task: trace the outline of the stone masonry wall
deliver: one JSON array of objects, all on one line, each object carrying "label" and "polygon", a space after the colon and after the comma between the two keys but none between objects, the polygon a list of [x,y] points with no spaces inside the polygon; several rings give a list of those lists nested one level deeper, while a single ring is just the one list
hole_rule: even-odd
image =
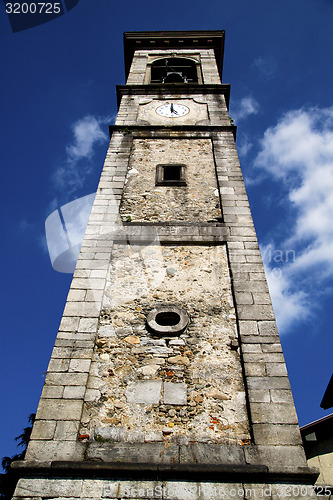
[{"label": "stone masonry wall", "polygon": [[[214,154],[223,209],[224,224],[199,223],[194,226],[162,226],[157,229],[160,239],[172,245],[184,244],[184,240],[196,245],[226,242],[228,259],[233,287],[242,361],[247,383],[248,406],[254,441],[253,445],[241,446],[244,464],[266,464],[270,471],[293,470],[307,466],[299,432],[297,419],[264,271],[236,150],[232,130],[213,132],[197,130],[196,135],[206,139],[213,138]],[[95,201],[49,366],[34,428],[26,456],[26,461],[83,460],[87,445],[79,439],[78,430],[82,420],[84,401],[91,402],[93,386],[87,387],[92,353],[96,345],[104,294],[114,239],[113,228],[124,185],[133,138],[131,134],[114,130],[106,159]],[[142,227],[128,224],[126,231],[135,239],[146,238]],[[189,138],[194,134],[190,131],[169,132],[180,139]],[[154,138],[165,137],[168,131],[152,132],[149,137]],[[147,138],[147,131],[142,131],[141,136]]]},{"label": "stone masonry wall", "polygon": [[[200,221],[217,220],[222,216],[219,205],[219,192],[217,188],[211,141],[206,139],[171,139],[135,139],[133,144],[120,212],[123,221]],[[155,185],[156,168],[158,164],[180,164],[185,164],[186,186],[167,186]]]},{"label": "stone masonry wall", "polygon": [[[249,427],[245,402],[245,395],[238,349],[235,312],[233,304],[225,246],[159,246],[154,245],[140,246],[115,245],[112,254],[112,261],[99,322],[99,332],[88,382],[89,389],[86,395],[86,409],[81,434],[102,441],[142,442],[161,441],[183,444],[199,442],[244,444],[250,441]],[[191,321],[183,333],[162,335],[148,329],[146,319],[150,311],[158,305],[176,305],[186,312]]]},{"label": "stone masonry wall", "polygon": [[128,74],[127,85],[137,85],[144,84],[145,80],[148,56],[171,57],[173,53],[177,52],[177,55],[181,57],[200,55],[201,66],[203,81],[204,84],[220,84],[221,82],[218,72],[214,53],[214,49],[199,49],[194,51],[190,49],[176,49],[178,50],[169,52],[158,50],[137,50],[136,55],[133,59],[129,75]]}]

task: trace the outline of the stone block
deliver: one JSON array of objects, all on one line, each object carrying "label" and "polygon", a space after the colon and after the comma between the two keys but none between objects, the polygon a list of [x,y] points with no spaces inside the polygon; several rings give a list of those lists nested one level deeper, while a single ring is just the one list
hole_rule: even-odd
[{"label": "stone block", "polygon": [[[249,207],[242,207],[230,206],[226,206],[228,207],[224,207],[223,212],[225,214],[231,215],[232,214],[241,215],[239,214],[245,215],[249,215],[251,214],[250,209]],[[244,246],[241,247],[244,248]]]},{"label": "stone block", "polygon": [[253,423],[265,423],[288,424],[298,424],[297,417],[293,404],[283,403],[265,404],[267,403],[251,403],[251,414]]},{"label": "stone block", "polygon": [[97,308],[94,302],[67,302],[65,308],[64,312],[67,316],[88,317],[98,317],[100,312],[99,308]]},{"label": "stone block", "polygon": [[292,392],[289,390],[275,389],[271,389],[270,392],[272,402],[277,403],[286,403],[293,404],[293,399]]},{"label": "stone block", "polygon": [[[72,351],[71,357],[72,359],[76,358],[85,359],[91,359],[93,354],[93,349],[91,346],[90,348],[91,342],[81,342],[81,346],[83,344],[82,348],[75,347]],[[85,348],[84,344],[88,344]],[[77,345],[79,343],[76,343],[76,347]]]},{"label": "stone block", "polygon": [[129,384],[127,388],[125,393],[128,403],[151,404],[158,404],[161,396],[162,380],[148,380],[146,381],[140,381]]},{"label": "stone block", "polygon": [[271,298],[269,293],[255,292],[253,292],[253,297],[255,305],[256,304],[271,304]]},{"label": "stone block", "polygon": [[[272,362],[268,362],[267,365],[267,375],[270,376],[287,376],[287,370],[286,366],[284,362],[277,362],[279,363]],[[272,353],[278,355],[283,356],[282,354],[278,353]]]},{"label": "stone block", "polygon": [[101,289],[103,290],[105,286],[105,281],[104,279],[92,278],[73,278],[71,286],[71,288],[78,289],[86,289],[88,290]]},{"label": "stone block", "polygon": [[45,385],[57,386],[70,385],[86,385],[88,377],[88,373],[54,373],[48,372],[45,381]]},{"label": "stone block", "polygon": [[72,347],[59,347],[55,346],[53,349],[52,354],[52,358],[55,359],[70,358],[72,353]]},{"label": "stone block", "polygon": [[45,399],[41,399],[38,408],[36,418],[42,420],[79,420],[82,412],[83,401],[73,400]]},{"label": "stone block", "polygon": [[95,256],[95,260],[97,260],[98,267],[104,267],[102,268],[108,267],[110,259],[110,255],[109,253],[104,251],[105,252],[96,252]]},{"label": "stone block", "polygon": [[132,430],[126,431],[126,436],[125,438],[126,442],[131,443],[144,443],[145,441],[145,433],[143,430],[136,429]]},{"label": "stone block", "polygon": [[[263,352],[271,352],[282,353],[282,347],[280,343],[278,338],[277,337],[278,343],[263,343],[263,338],[265,337],[260,337],[260,341],[262,344],[262,348]],[[272,337],[272,341],[274,342],[274,337]]]},{"label": "stone block", "polygon": [[[106,278],[107,276],[107,270],[103,269],[98,269],[96,270],[92,270],[90,275],[92,279],[93,278]],[[94,295],[97,294],[98,297],[102,297],[103,295],[103,290],[98,290],[100,291],[94,290],[92,291],[91,291]],[[88,293],[87,293],[86,300],[91,300],[87,298],[89,297]],[[99,293],[102,295],[98,295]],[[90,291],[86,291],[88,292]]]},{"label": "stone block", "polygon": [[201,482],[189,481],[166,481],[164,484],[164,489],[163,500],[215,500],[230,499],[234,498],[239,499],[245,498],[243,484],[241,483],[227,482],[229,483],[209,482],[205,481]]},{"label": "stone block", "polygon": [[83,301],[85,300],[86,290],[72,289],[68,292],[67,301]]},{"label": "stone block", "polygon": [[54,346],[57,347],[68,347],[73,348],[75,344],[75,339],[77,334],[71,334],[63,332],[60,333],[62,334],[58,334],[57,338],[56,338]]},{"label": "stone block", "polygon": [[246,249],[259,249],[259,246],[257,241],[253,241],[255,242],[247,242],[244,244]]},{"label": "stone block", "polygon": [[63,398],[66,399],[82,399],[84,398],[85,390],[85,386],[65,386],[64,389]]},{"label": "stone block", "polygon": [[34,422],[33,429],[31,435],[31,439],[36,440],[49,440],[53,439],[54,433],[55,433],[56,423],[55,421],[37,420]]},{"label": "stone block", "polygon": [[[280,340],[279,336],[269,336],[247,335],[244,339],[245,344],[246,343],[257,343],[261,345],[261,348],[263,352],[282,352],[282,349],[280,344]],[[268,348],[272,345],[272,346],[276,345],[280,345],[280,349],[272,349]]]},{"label": "stone block", "polygon": [[273,309],[271,305],[240,305],[238,308],[239,319],[242,320],[274,320],[274,314]]},{"label": "stone block", "polygon": [[[95,302],[96,306],[100,304],[103,298],[104,291],[102,290],[87,290],[86,292],[85,301],[91,302]],[[102,270],[97,270],[99,271],[91,271],[91,275],[93,275],[93,273],[99,273],[97,274],[103,273],[101,274],[105,273],[105,278],[107,272]]]},{"label": "stone block", "polygon": [[258,339],[256,343],[247,343],[247,339],[244,339],[244,342],[242,342],[242,352],[245,353],[260,353],[262,352],[262,348],[260,342],[259,344]]},{"label": "stone block", "polygon": [[[246,251],[246,261],[249,263],[260,263],[262,266],[262,260],[260,252],[256,252],[256,254],[248,254]],[[248,251],[249,253],[249,250]]]},{"label": "stone block", "polygon": [[90,334],[75,333],[65,332],[58,332],[56,343],[56,346],[58,340],[62,341],[60,340],[66,341],[64,340],[71,341],[69,340],[73,341],[73,344],[71,345],[74,345],[74,341],[75,341],[78,339],[85,339],[87,340],[95,338]]},{"label": "stone block", "polygon": [[163,433],[160,431],[155,431],[157,432],[152,431],[150,432],[146,432],[144,436],[144,441],[147,442],[159,442],[163,441]]},{"label": "stone block", "polygon": [[69,368],[68,372],[78,372],[80,373],[89,372],[91,361],[90,359],[73,359],[70,361]]},{"label": "stone block", "polygon": [[259,424],[255,423],[257,424],[253,424],[253,432],[255,444],[260,445],[301,445],[302,442],[298,425],[294,424]]},{"label": "stone block", "polygon": [[252,402],[259,402],[268,403],[271,401],[270,394],[269,390],[251,390],[249,393],[249,401]]},{"label": "stone block", "polygon": [[60,441],[76,441],[77,439],[79,427],[79,422],[67,421],[57,421],[56,424],[56,428],[55,432],[54,439]]},{"label": "stone block", "polygon": [[57,399],[62,398],[63,394],[64,388],[63,386],[52,386],[44,385],[44,387],[42,393],[42,398],[55,399]]},{"label": "stone block", "polygon": [[88,402],[95,401],[99,399],[101,395],[101,393],[99,390],[95,389],[87,389],[85,393],[84,399]]},{"label": "stone block", "polygon": [[63,316],[63,317],[60,324],[59,331],[73,332],[77,331],[78,326],[79,322],[79,318],[67,317]]},{"label": "stone block", "polygon": [[101,377],[99,376],[93,376],[90,374],[87,387],[90,389],[101,389],[104,385],[104,383]]},{"label": "stone block", "polygon": [[259,329],[259,333],[266,336],[269,335],[278,335],[278,332],[275,320],[271,320],[273,321],[259,321],[258,325]]},{"label": "stone block", "polygon": [[240,305],[253,304],[253,300],[252,293],[248,292],[235,292],[235,298],[237,305]]},{"label": "stone block", "polygon": [[95,428],[94,433],[94,437],[97,441],[101,440],[102,441],[109,441],[114,442],[125,441],[126,435],[128,431],[125,427],[117,427],[111,426],[109,427],[101,427]]},{"label": "stone block", "polygon": [[48,371],[51,372],[67,372],[69,367],[70,360],[68,359],[51,359],[48,366]]},{"label": "stone block", "polygon": [[238,236],[242,237],[247,236],[254,236],[256,235],[254,227],[249,226],[245,226],[239,227],[235,226],[237,227],[232,227],[230,228],[230,232],[231,236]]},{"label": "stone block", "polygon": [[256,287],[257,283],[257,282],[261,281],[266,282],[266,276],[264,271],[262,272],[250,272],[249,275],[249,279],[254,282],[256,282],[255,285]]},{"label": "stone block", "polygon": [[80,318],[79,322],[78,329],[79,332],[83,332],[92,333],[97,331],[98,323],[98,318],[86,317],[88,318]]},{"label": "stone block", "polygon": [[179,462],[179,446],[175,444],[171,444],[167,446],[163,443],[156,442],[146,443],[124,443],[120,442],[108,443],[97,443],[91,442],[88,447],[86,456],[88,460],[100,460],[114,462],[139,463],[175,463]]},{"label": "stone block", "polygon": [[228,242],[227,245],[231,252],[232,251],[238,250],[240,251],[244,251],[244,243],[242,242]]},{"label": "stone block", "polygon": [[103,482],[103,491],[99,498],[119,499],[119,498],[131,500],[136,499],[146,499],[150,498],[153,499],[158,498],[162,499],[162,496],[157,493],[160,491],[162,492],[161,482],[137,480],[133,481],[127,480],[122,480],[118,481],[114,480],[108,480]]},{"label": "stone block", "polygon": [[245,462],[244,450],[241,446],[233,445],[223,445],[199,443],[184,446],[180,446],[180,463],[221,464],[221,463],[234,464],[244,464]]},{"label": "stone block", "polygon": [[256,321],[254,321],[248,320],[250,321],[242,320],[239,323],[240,335],[258,335],[258,325]]},{"label": "stone block", "polygon": [[[64,460],[80,461],[84,459],[85,446],[81,443],[72,441],[46,441],[48,442],[35,440],[29,443],[25,459],[28,460],[35,460],[41,462],[45,461]],[[44,499],[47,495],[47,490],[40,490]],[[54,494],[55,498],[58,498],[58,495],[61,495],[59,488]],[[68,496],[71,496],[70,492]]]},{"label": "stone block", "polygon": [[96,335],[94,334],[82,333],[78,333],[76,334],[75,345],[75,352],[81,349],[87,350],[89,349],[93,349],[95,346],[95,341]]},{"label": "stone block", "polygon": [[103,493],[105,489],[105,487],[106,481],[101,479],[85,479],[84,481],[83,479],[81,498],[86,500],[91,499],[99,499],[106,498]]},{"label": "stone block", "polygon": [[247,380],[248,388],[256,390],[259,389],[290,389],[290,385],[288,377],[248,377]]},{"label": "stone block", "polygon": [[231,223],[242,223],[242,225],[247,225],[249,226],[253,224],[252,217],[249,215],[227,215],[223,217],[226,223],[230,222]]},{"label": "stone block", "polygon": [[[282,353],[278,353],[264,352],[260,353],[252,352],[243,352],[243,358],[245,362],[254,363],[258,362],[263,363],[267,363],[267,369],[270,364],[277,365],[281,365],[285,366],[284,363],[284,358]],[[271,373],[272,376],[276,375],[280,376],[282,375],[286,375],[286,373],[282,373],[283,369],[282,368],[281,373]]]},{"label": "stone block", "polygon": [[300,446],[269,446],[259,445],[255,447],[245,447],[245,454],[247,463],[252,464],[263,464],[267,465],[269,469],[274,470],[274,468],[281,469],[288,467],[294,467],[307,466],[307,464],[303,448]]},{"label": "stone block", "polygon": [[[239,193],[236,197],[236,206],[249,206],[248,198],[247,198],[246,194],[242,195],[239,195]],[[243,241],[253,241],[255,240],[255,236],[253,235],[251,239],[247,239]]]},{"label": "stone block", "polygon": [[266,367],[264,363],[259,363],[255,362],[257,363],[244,363],[244,367],[246,376],[265,376],[266,374]]},{"label": "stone block", "polygon": [[185,383],[178,383],[164,382],[163,386],[164,392],[163,398],[164,404],[177,405],[187,405],[187,387]]}]

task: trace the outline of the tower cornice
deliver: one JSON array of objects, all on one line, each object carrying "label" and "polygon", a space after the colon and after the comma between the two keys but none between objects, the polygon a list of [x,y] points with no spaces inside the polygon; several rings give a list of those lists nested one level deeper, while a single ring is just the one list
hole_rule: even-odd
[{"label": "tower cornice", "polygon": [[159,31],[125,32],[123,36],[124,40],[125,68],[126,79],[127,78],[135,50],[160,49],[213,49],[220,77],[222,78],[225,30],[194,30],[192,31]]},{"label": "tower cornice", "polygon": [[124,128],[124,125],[109,125],[109,133],[111,139],[113,132],[132,133],[138,133],[143,132],[146,137],[153,136],[169,136],[172,129],[172,133],[178,132],[186,134],[186,132],[191,133],[197,132],[198,135],[206,133],[211,134],[215,132],[232,132],[235,140],[236,138],[237,127],[233,125],[228,126],[226,125],[172,125],[168,126],[164,125],[153,125],[137,124]]}]

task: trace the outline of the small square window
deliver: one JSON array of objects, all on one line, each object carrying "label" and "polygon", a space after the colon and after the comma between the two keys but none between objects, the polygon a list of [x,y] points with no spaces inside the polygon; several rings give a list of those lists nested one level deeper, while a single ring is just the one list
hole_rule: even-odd
[{"label": "small square window", "polygon": [[167,164],[163,165],[157,165],[156,172],[156,185],[165,185],[182,186],[186,185],[185,176],[185,165],[181,164]]}]

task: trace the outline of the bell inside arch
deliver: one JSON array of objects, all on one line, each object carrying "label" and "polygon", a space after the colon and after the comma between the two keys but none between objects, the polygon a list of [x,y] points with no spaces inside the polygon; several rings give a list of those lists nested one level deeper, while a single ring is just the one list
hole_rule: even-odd
[{"label": "bell inside arch", "polygon": [[170,59],[167,58],[163,59],[159,59],[152,64],[151,71],[151,83],[160,83],[164,84],[175,83],[198,83],[197,67],[195,61],[183,58],[172,58]]},{"label": "bell inside arch", "polygon": [[182,72],[168,72],[166,77],[163,79],[162,83],[187,83],[186,77],[183,77]]}]

